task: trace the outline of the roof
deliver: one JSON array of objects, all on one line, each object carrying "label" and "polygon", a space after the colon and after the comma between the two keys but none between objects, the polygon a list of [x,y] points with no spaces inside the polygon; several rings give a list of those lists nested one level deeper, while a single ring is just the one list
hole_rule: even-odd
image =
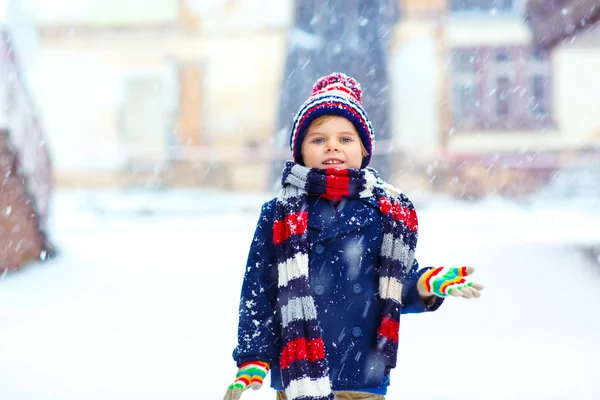
[{"label": "roof", "polygon": [[586,31],[597,25],[600,20],[600,2],[597,0],[529,0],[527,4],[527,20],[533,34],[534,43],[540,47],[551,48],[565,40],[570,38],[583,31]]}]

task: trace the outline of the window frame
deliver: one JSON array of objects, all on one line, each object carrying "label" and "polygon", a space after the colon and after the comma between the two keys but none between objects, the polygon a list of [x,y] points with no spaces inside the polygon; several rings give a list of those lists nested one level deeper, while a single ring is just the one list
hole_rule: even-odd
[{"label": "window frame", "polygon": [[[534,50],[532,46],[526,45],[514,45],[516,46],[480,47],[454,47],[450,56],[449,92],[451,108],[451,121],[456,130],[512,131],[519,130],[531,130],[549,128],[554,126],[553,115],[553,93],[552,89],[553,75],[551,59],[547,55],[542,59],[536,60],[533,54]],[[461,107],[457,96],[460,86],[470,84],[474,87],[475,99],[475,116],[467,118],[461,117],[462,108],[458,111],[457,107]],[[498,115],[497,89],[497,80],[503,78],[509,79],[508,105],[508,119]],[[537,115],[532,107],[534,93],[533,80],[537,77],[542,77],[545,81],[543,86],[544,90],[544,102],[545,112]],[[455,61],[457,52],[472,53],[474,58],[473,62],[474,68],[473,72],[457,71]],[[495,54],[500,49],[507,50],[511,60],[505,61],[497,61]]]},{"label": "window frame", "polygon": [[[484,15],[496,16],[509,15],[515,15],[522,12],[523,6],[521,0],[487,0],[490,1],[509,1],[512,3],[510,7],[506,8],[498,8],[491,6],[488,8],[479,8],[477,5],[473,5],[457,9],[455,2],[459,1],[463,2],[474,1],[478,0],[448,0],[448,10],[453,15],[475,15],[479,16]],[[495,9],[495,13],[491,11]]]}]

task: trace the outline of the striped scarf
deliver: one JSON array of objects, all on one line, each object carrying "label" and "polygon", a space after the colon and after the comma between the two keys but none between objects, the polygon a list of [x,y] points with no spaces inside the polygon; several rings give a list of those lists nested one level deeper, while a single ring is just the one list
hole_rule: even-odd
[{"label": "striped scarf", "polygon": [[382,308],[382,317],[378,332],[377,350],[381,352],[387,368],[395,368],[397,354],[402,285],[413,262],[418,230],[417,216],[410,200],[402,194],[396,197],[386,191],[387,184],[379,179],[375,169],[310,169],[288,160],[282,173],[282,187],[276,201],[273,237],[278,265],[278,293],[282,324],[283,345],[280,360],[281,375],[288,399],[315,400],[333,399],[325,349],[314,300],[310,290],[307,226],[308,219],[307,204],[308,194],[318,194],[329,200],[338,201],[344,198],[363,198],[376,196],[382,213],[383,238],[379,271],[379,297]]}]

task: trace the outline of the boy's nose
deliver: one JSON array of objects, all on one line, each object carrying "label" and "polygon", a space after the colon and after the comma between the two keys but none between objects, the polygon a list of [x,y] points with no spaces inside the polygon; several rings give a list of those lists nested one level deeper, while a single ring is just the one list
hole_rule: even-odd
[{"label": "boy's nose", "polygon": [[326,151],[338,151],[338,147],[336,142],[334,141],[332,142],[327,142],[327,146]]}]

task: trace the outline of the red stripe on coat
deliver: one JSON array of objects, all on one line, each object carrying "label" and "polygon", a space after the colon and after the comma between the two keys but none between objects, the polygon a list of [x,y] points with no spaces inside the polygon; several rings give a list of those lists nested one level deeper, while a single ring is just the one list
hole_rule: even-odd
[{"label": "red stripe on coat", "polygon": [[309,341],[305,338],[301,338],[290,341],[283,349],[280,359],[280,369],[288,368],[292,362],[303,360],[307,360],[312,362],[320,360],[325,358],[324,344],[322,338],[313,339]]},{"label": "red stripe on coat", "polygon": [[349,195],[349,185],[350,179],[347,169],[342,170],[330,169],[326,169],[326,177],[327,181],[326,186],[326,193],[321,196],[325,198],[334,201],[339,201],[345,196]]},{"label": "red stripe on coat", "polygon": [[378,332],[381,337],[384,337],[389,339],[398,344],[399,338],[399,322],[388,317],[382,317],[381,325]]},{"label": "red stripe on coat", "polygon": [[307,231],[308,211],[304,211],[286,216],[284,220],[275,220],[273,228],[273,240],[275,244],[279,244],[283,242],[293,235],[302,235]]},{"label": "red stripe on coat", "polygon": [[387,214],[391,214],[396,221],[399,220],[413,232],[418,232],[418,219],[417,214],[415,209],[410,209],[407,207],[402,207],[399,203],[395,201],[391,202],[388,198],[380,198],[379,201],[380,208],[383,213]]},{"label": "red stripe on coat", "polygon": [[415,208],[411,209],[404,207],[400,207],[398,214],[397,220],[401,220],[411,231],[416,232],[418,231],[418,219],[417,214]]}]

